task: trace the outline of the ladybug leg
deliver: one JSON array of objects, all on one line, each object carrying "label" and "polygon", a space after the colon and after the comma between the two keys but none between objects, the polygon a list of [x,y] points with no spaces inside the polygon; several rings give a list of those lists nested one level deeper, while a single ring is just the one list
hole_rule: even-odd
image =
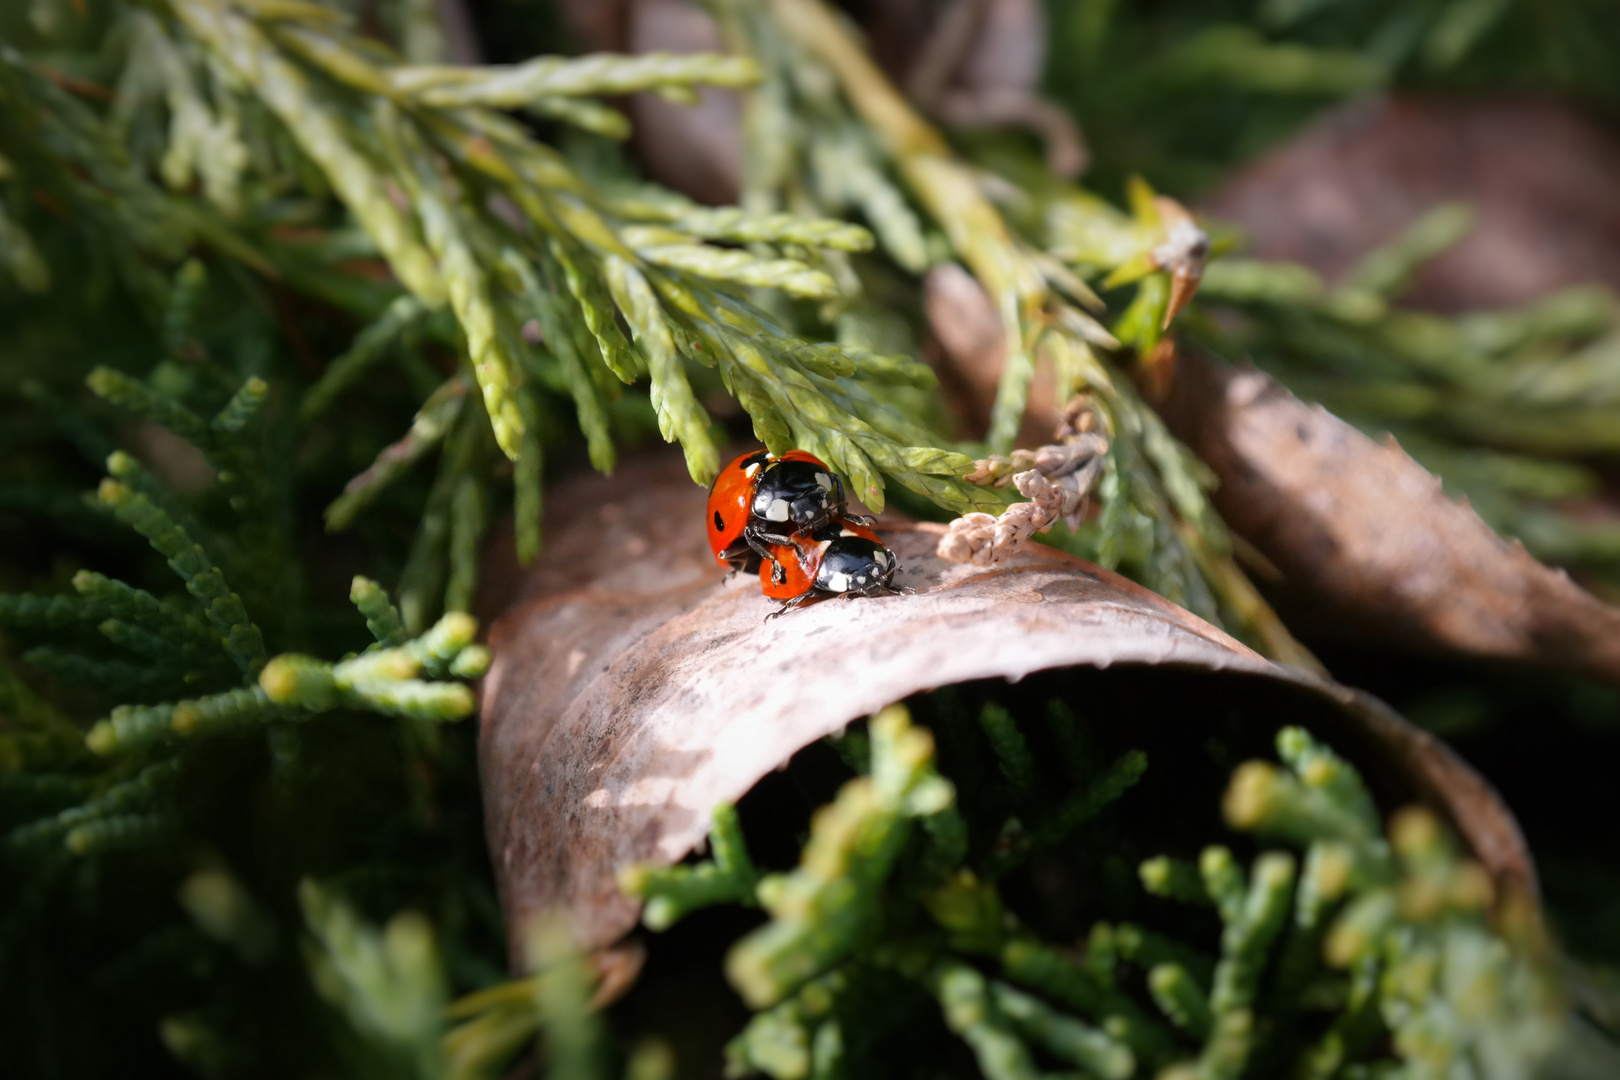
[{"label": "ladybug leg", "polygon": [[767,543],[787,544],[791,543],[791,538],[784,538],[778,539],[774,537],[757,533],[751,530],[745,530],[742,536],[750,548],[764,561],[775,562],[774,557]]},{"label": "ladybug leg", "polygon": [[782,601],[782,606],[765,616],[765,622],[770,622],[780,615],[784,615],[804,603],[806,597],[811,595],[807,593],[801,593],[789,601]]},{"label": "ladybug leg", "polygon": [[775,611],[767,615],[763,621],[767,622],[799,606],[814,594],[814,590],[810,590],[786,601]]},{"label": "ladybug leg", "polygon": [[751,545],[761,545],[765,544],[784,545],[793,543],[793,537],[788,534],[767,533],[761,529],[745,535]]},{"label": "ladybug leg", "polygon": [[843,520],[866,527],[871,527],[875,525],[876,521],[875,517],[864,515],[845,514],[841,516]]}]

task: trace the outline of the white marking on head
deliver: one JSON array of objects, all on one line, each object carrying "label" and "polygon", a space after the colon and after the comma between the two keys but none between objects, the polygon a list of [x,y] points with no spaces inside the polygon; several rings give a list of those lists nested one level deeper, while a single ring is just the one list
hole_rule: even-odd
[{"label": "white marking on head", "polygon": [[826,473],[815,473],[815,481],[819,487],[826,491],[831,491],[833,487],[833,481],[831,476]]},{"label": "white marking on head", "polygon": [[762,467],[760,462],[754,462],[744,468],[744,476],[751,479]]},{"label": "white marking on head", "polygon": [[873,554],[873,560],[877,566],[883,569],[887,568],[889,564],[888,556],[884,550],[880,549]]},{"label": "white marking on head", "polygon": [[843,573],[834,573],[828,577],[825,588],[833,592],[844,592],[849,590],[850,582],[848,575]]},{"label": "white marking on head", "polygon": [[786,522],[790,516],[790,507],[788,502],[784,499],[779,498],[774,500],[769,504],[765,516],[768,520],[776,522]]}]

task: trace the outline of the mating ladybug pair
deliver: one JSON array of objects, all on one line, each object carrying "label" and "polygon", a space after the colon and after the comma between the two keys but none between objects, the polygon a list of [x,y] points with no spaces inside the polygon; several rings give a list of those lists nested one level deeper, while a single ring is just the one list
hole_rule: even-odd
[{"label": "mating ladybug pair", "polygon": [[890,585],[900,563],[871,530],[871,519],[846,513],[843,483],[823,462],[805,451],[791,451],[778,457],[763,450],[739,456],[723,469],[712,487],[707,507],[707,534],[718,563],[744,573],[758,572],[765,596],[784,602],[768,619],[813,599],[834,595],[849,597],[899,591]]}]

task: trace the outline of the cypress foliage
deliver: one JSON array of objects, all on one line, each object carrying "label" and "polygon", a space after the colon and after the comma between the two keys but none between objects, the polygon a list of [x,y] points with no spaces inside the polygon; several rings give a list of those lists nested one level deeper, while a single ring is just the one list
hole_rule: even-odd
[{"label": "cypress foliage", "polygon": [[[327,4],[295,0],[31,0],[0,15],[0,649],[0,1072],[31,1075],[158,1071],[493,1078],[536,1042],[553,1077],[674,1076],[670,1029],[614,1044],[631,1020],[596,1010],[597,966],[547,923],[526,943],[532,978],[512,980],[479,812],[470,686],[490,664],[470,610],[487,530],[511,511],[520,559],[536,555],[546,478],[657,439],[679,444],[694,482],[708,483],[730,436],[820,454],[868,506],[941,517],[1003,510],[1038,359],[1097,425],[1091,509],[1047,537],[1170,597],[1276,658],[1310,661],[1247,580],[1206,497],[1211,480],[1138,394],[1170,325],[1212,349],[1250,353],[1289,383],[1366,424],[1387,426],[1507,535],[1612,583],[1616,531],[1565,509],[1601,484],[1594,456],[1614,451],[1613,299],[1577,290],[1521,310],[1442,319],[1394,303],[1416,267],[1462,233],[1466,215],[1444,207],[1332,288],[1303,268],[1243,258],[1139,178],[1090,88],[1063,88],[1091,124],[1124,208],[1047,174],[1023,147],[940,132],[885,81],[844,24],[819,0],[709,3],[734,55],[553,56],[472,68],[442,64],[427,3]],[[947,690],[887,709],[789,767],[823,806],[797,837],[744,804],[715,811],[708,858],[623,874],[650,933],[726,935],[722,974],[748,1011],[722,1052],[732,1074],[1172,1077],[1462,1075],[1480,1061],[1527,1067],[1547,1054],[1565,1016],[1544,944],[1509,904],[1492,923],[1489,879],[1422,810],[1382,819],[1353,768],[1298,728],[1282,732],[1275,762],[1239,765],[1223,802],[1232,849],[1207,805],[1202,850],[1138,851],[1132,816],[1153,771],[1139,746],[1102,754],[1075,701],[1053,700],[1035,722],[1010,698],[964,703]],[[1268,27],[1320,40],[1293,44],[1200,23],[1138,81],[1148,101],[1200,77],[1345,90],[1435,70],[1518,63],[1499,46],[1531,5],[1406,5],[1262,4]],[[612,146],[630,130],[614,99],[641,91],[684,102],[708,86],[747,90],[747,180],[740,206],[704,207],[641,180]],[[1004,321],[1006,360],[984,444],[954,440],[912,318],[922,274],[947,261],[963,264]],[[1038,875],[1060,851],[1097,870],[1079,948],[1030,900]],[[1144,24],[1103,4],[1075,4],[1054,27],[1093,71],[1107,71]],[[1593,101],[1613,103],[1612,67],[1578,61],[1570,76]],[[1199,303],[1173,312],[1175,281],[1197,270]],[[1147,142],[1175,141],[1144,115]],[[1596,5],[1568,0],[1574,26]]]}]

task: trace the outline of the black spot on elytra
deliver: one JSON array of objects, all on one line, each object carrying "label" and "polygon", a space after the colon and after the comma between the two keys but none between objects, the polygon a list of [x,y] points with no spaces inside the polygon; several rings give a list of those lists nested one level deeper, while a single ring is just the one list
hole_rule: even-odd
[{"label": "black spot on elytra", "polygon": [[721,514],[719,511],[715,511],[713,516],[715,528],[718,530],[724,530],[724,522]]}]

